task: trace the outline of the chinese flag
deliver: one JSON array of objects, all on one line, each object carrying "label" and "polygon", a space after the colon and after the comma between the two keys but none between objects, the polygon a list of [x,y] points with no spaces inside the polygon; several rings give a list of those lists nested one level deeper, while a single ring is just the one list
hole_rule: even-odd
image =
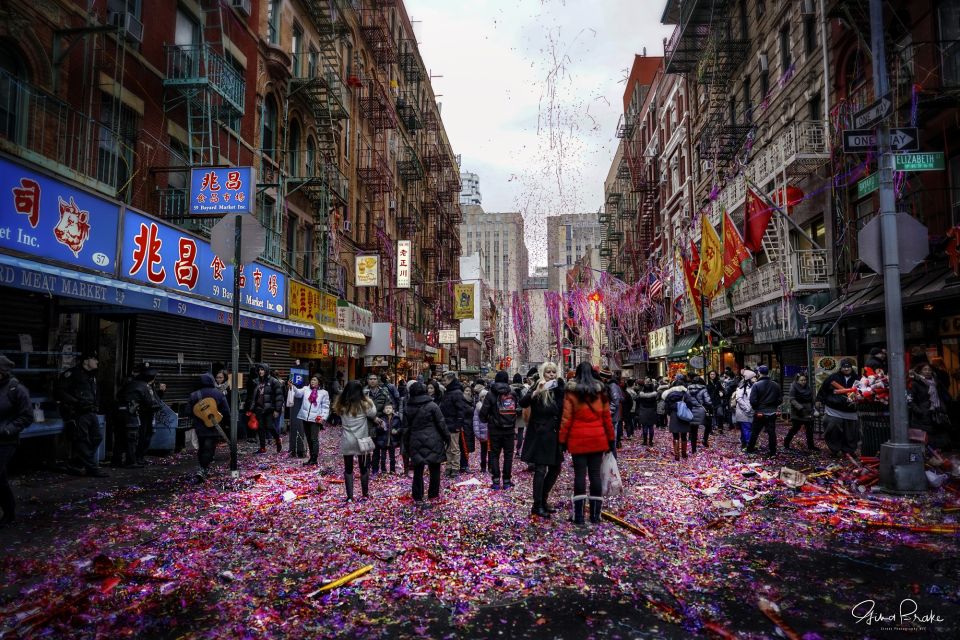
[{"label": "chinese flag", "polygon": [[739,232],[730,218],[728,212],[724,210],[721,218],[723,246],[723,286],[728,289],[743,275],[742,264],[751,258],[751,255],[745,246]]},{"label": "chinese flag", "polygon": [[752,189],[748,187],[746,198],[745,230],[743,239],[745,247],[752,253],[757,253],[761,248],[762,239],[773,215],[773,210],[771,206],[763,201]]},{"label": "chinese flag", "polygon": [[723,250],[720,239],[709,220],[708,215],[702,215],[701,258],[698,275],[701,292],[709,298],[714,296],[721,287],[723,278]]},{"label": "chinese flag", "polygon": [[702,322],[701,312],[702,298],[701,291],[696,288],[696,271],[701,264],[699,255],[695,244],[691,240],[691,256],[689,261],[683,261],[683,268],[686,288],[687,292],[690,296],[691,303],[697,315],[698,322]]}]

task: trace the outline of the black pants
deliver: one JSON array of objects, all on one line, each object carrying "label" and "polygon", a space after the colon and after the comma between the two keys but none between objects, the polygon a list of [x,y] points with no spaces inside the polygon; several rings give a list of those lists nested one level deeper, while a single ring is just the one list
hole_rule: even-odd
[{"label": "black pants", "polygon": [[140,423],[137,436],[136,450],[136,456],[137,460],[142,460],[149,449],[154,433],[154,414],[151,412],[140,413]]},{"label": "black pants", "polygon": [[274,440],[280,440],[280,434],[277,425],[277,418],[275,418],[272,411],[268,410],[263,412],[257,411],[256,413],[259,426],[257,432],[260,448],[265,448],[267,435],[268,430]]},{"label": "black pants", "polygon": [[814,441],[813,424],[813,420],[800,420],[794,419],[791,421],[792,425],[785,437],[784,443],[784,447],[789,448],[793,437],[803,428],[805,432],[807,449],[813,449],[815,446]]},{"label": "black pants", "polygon": [[303,455],[305,447],[306,436],[304,424],[305,422],[294,416],[289,419],[289,438],[288,449],[289,453],[296,455]]},{"label": "black pants", "polygon": [[833,454],[846,453],[856,455],[860,437],[858,421],[829,416],[824,417],[824,440]]},{"label": "black pants", "polygon": [[7,467],[17,448],[17,445],[11,444],[0,445],[0,508],[4,512],[0,522],[8,522],[13,521],[15,514],[15,499],[11,488],[8,482]]},{"label": "black pants", "polygon": [[[369,455],[358,455],[356,457],[358,461],[358,465],[361,476],[368,472],[368,467]],[[344,475],[352,477],[353,475],[353,464],[354,456],[350,455],[351,456],[343,456],[344,462]]]},{"label": "black pants", "polygon": [[767,431],[768,441],[768,450],[770,454],[776,454],[776,415],[769,415],[757,414],[754,419],[753,425],[747,450],[748,453],[756,451],[756,446],[762,431]]},{"label": "black pants", "polygon": [[500,456],[502,452],[504,458],[502,476],[503,483],[511,482],[513,459],[515,440],[515,434],[510,433],[506,434],[490,434],[489,467],[492,476],[493,482],[500,482],[501,478]]},{"label": "black pants", "polygon": [[97,450],[102,440],[102,436],[96,414],[91,412],[80,415],[73,421],[69,431],[69,438],[72,446],[71,457],[73,465],[81,469],[90,471],[98,469]]},{"label": "black pants", "polygon": [[373,472],[387,472],[387,460],[389,456],[389,471],[393,474],[396,470],[396,448],[391,446],[383,447],[377,446],[374,452],[373,465]]},{"label": "black pants", "polygon": [[412,495],[414,501],[422,501],[424,497],[424,467],[429,466],[430,479],[429,482],[428,497],[432,499],[439,497],[440,490],[441,468],[441,463],[418,463],[413,466],[413,472]]},{"label": "black pants", "polygon": [[654,424],[641,424],[641,435],[648,443],[652,443],[653,439],[654,431]]},{"label": "black pants", "polygon": [[555,484],[561,470],[561,465],[536,465],[533,480],[533,508],[546,507],[550,492]]},{"label": "black pants", "polygon": [[319,454],[319,445],[318,436],[321,425],[315,422],[311,422],[309,423],[305,423],[307,434],[307,442],[309,450],[309,460],[312,462],[316,462]]},{"label": "black pants", "polygon": [[486,472],[488,468],[489,454],[489,445],[488,441],[480,441],[480,472]]},{"label": "black pants", "polygon": [[220,440],[219,436],[214,437],[198,437],[198,461],[200,468],[206,471],[214,459],[217,444]]},{"label": "black pants", "polygon": [[525,433],[526,425],[522,425],[517,427],[515,442],[515,453],[518,457],[522,449]]},{"label": "black pants", "polygon": [[131,421],[125,412],[120,412],[114,431],[113,451],[111,461],[114,466],[119,466],[123,464],[133,464],[138,458],[137,452],[138,448],[140,426],[138,421]]},{"label": "black pants", "polygon": [[602,487],[601,466],[604,452],[585,454],[572,454],[574,469],[574,496],[587,496],[587,479],[589,476],[589,495],[593,497],[602,497]]}]

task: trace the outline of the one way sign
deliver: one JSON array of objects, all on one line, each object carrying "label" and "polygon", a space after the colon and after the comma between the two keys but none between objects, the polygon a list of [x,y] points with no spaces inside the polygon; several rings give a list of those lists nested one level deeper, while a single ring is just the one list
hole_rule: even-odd
[{"label": "one way sign", "polygon": [[[873,150],[877,149],[877,136],[874,130],[865,129],[861,130],[843,130],[843,145],[845,153],[855,153]],[[890,133],[890,140],[891,148],[895,151],[914,151],[919,149],[918,129],[913,127],[905,128],[891,128]]]}]

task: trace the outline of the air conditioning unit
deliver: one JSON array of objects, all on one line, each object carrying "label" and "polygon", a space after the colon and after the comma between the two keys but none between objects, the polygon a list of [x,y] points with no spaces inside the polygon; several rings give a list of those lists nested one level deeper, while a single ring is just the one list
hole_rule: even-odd
[{"label": "air conditioning unit", "polygon": [[352,229],[352,224],[351,220],[347,219],[343,220],[342,229],[345,232],[350,232]]},{"label": "air conditioning unit", "polygon": [[110,23],[123,31],[126,39],[142,44],[143,36],[143,24],[133,12],[111,12],[109,16]]},{"label": "air conditioning unit", "polygon": [[814,0],[803,0],[801,14],[806,16],[815,14]]},{"label": "air conditioning unit", "polygon": [[231,0],[231,4],[233,8],[237,9],[242,15],[249,17],[251,14],[251,0]]},{"label": "air conditioning unit", "polygon": [[758,54],[759,64],[761,72],[765,72],[769,70],[768,59],[765,53]]}]

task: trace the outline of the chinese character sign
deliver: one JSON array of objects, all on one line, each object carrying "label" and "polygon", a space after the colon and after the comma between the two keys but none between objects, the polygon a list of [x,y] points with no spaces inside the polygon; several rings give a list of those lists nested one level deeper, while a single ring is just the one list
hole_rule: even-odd
[{"label": "chinese character sign", "polygon": [[321,298],[320,323],[332,327],[336,327],[337,321],[337,300],[336,296],[323,293]]},{"label": "chinese character sign", "polygon": [[255,199],[255,181],[253,168],[249,167],[215,168],[202,167],[191,169],[190,214],[195,215],[219,215],[227,213],[252,213]]},{"label": "chinese character sign", "polygon": [[[124,213],[123,235],[121,245],[120,274],[122,278],[195,295],[225,305],[232,304],[234,266],[226,264],[215,255],[207,241],[127,208]],[[241,308],[279,317],[287,317],[285,275],[265,265],[254,263],[240,267]]]},{"label": "chinese character sign", "polygon": [[474,283],[468,284],[458,284],[454,286],[454,319],[470,319],[474,318]]},{"label": "chinese character sign", "polygon": [[379,286],[379,255],[357,255],[355,258],[355,286],[360,287],[374,287]]},{"label": "chinese character sign", "polygon": [[289,318],[303,322],[313,324],[319,321],[321,305],[321,292],[317,289],[292,280],[289,283],[289,299],[288,304]]},{"label": "chinese character sign", "polygon": [[0,248],[49,259],[72,266],[81,267],[116,275],[115,261],[120,213],[119,206],[74,187],[50,178],[4,159],[0,159],[0,195],[3,199],[0,209]]},{"label": "chinese character sign", "polygon": [[412,243],[408,240],[397,240],[397,265],[396,288],[410,288],[411,284],[411,267],[412,263],[411,259]]}]

